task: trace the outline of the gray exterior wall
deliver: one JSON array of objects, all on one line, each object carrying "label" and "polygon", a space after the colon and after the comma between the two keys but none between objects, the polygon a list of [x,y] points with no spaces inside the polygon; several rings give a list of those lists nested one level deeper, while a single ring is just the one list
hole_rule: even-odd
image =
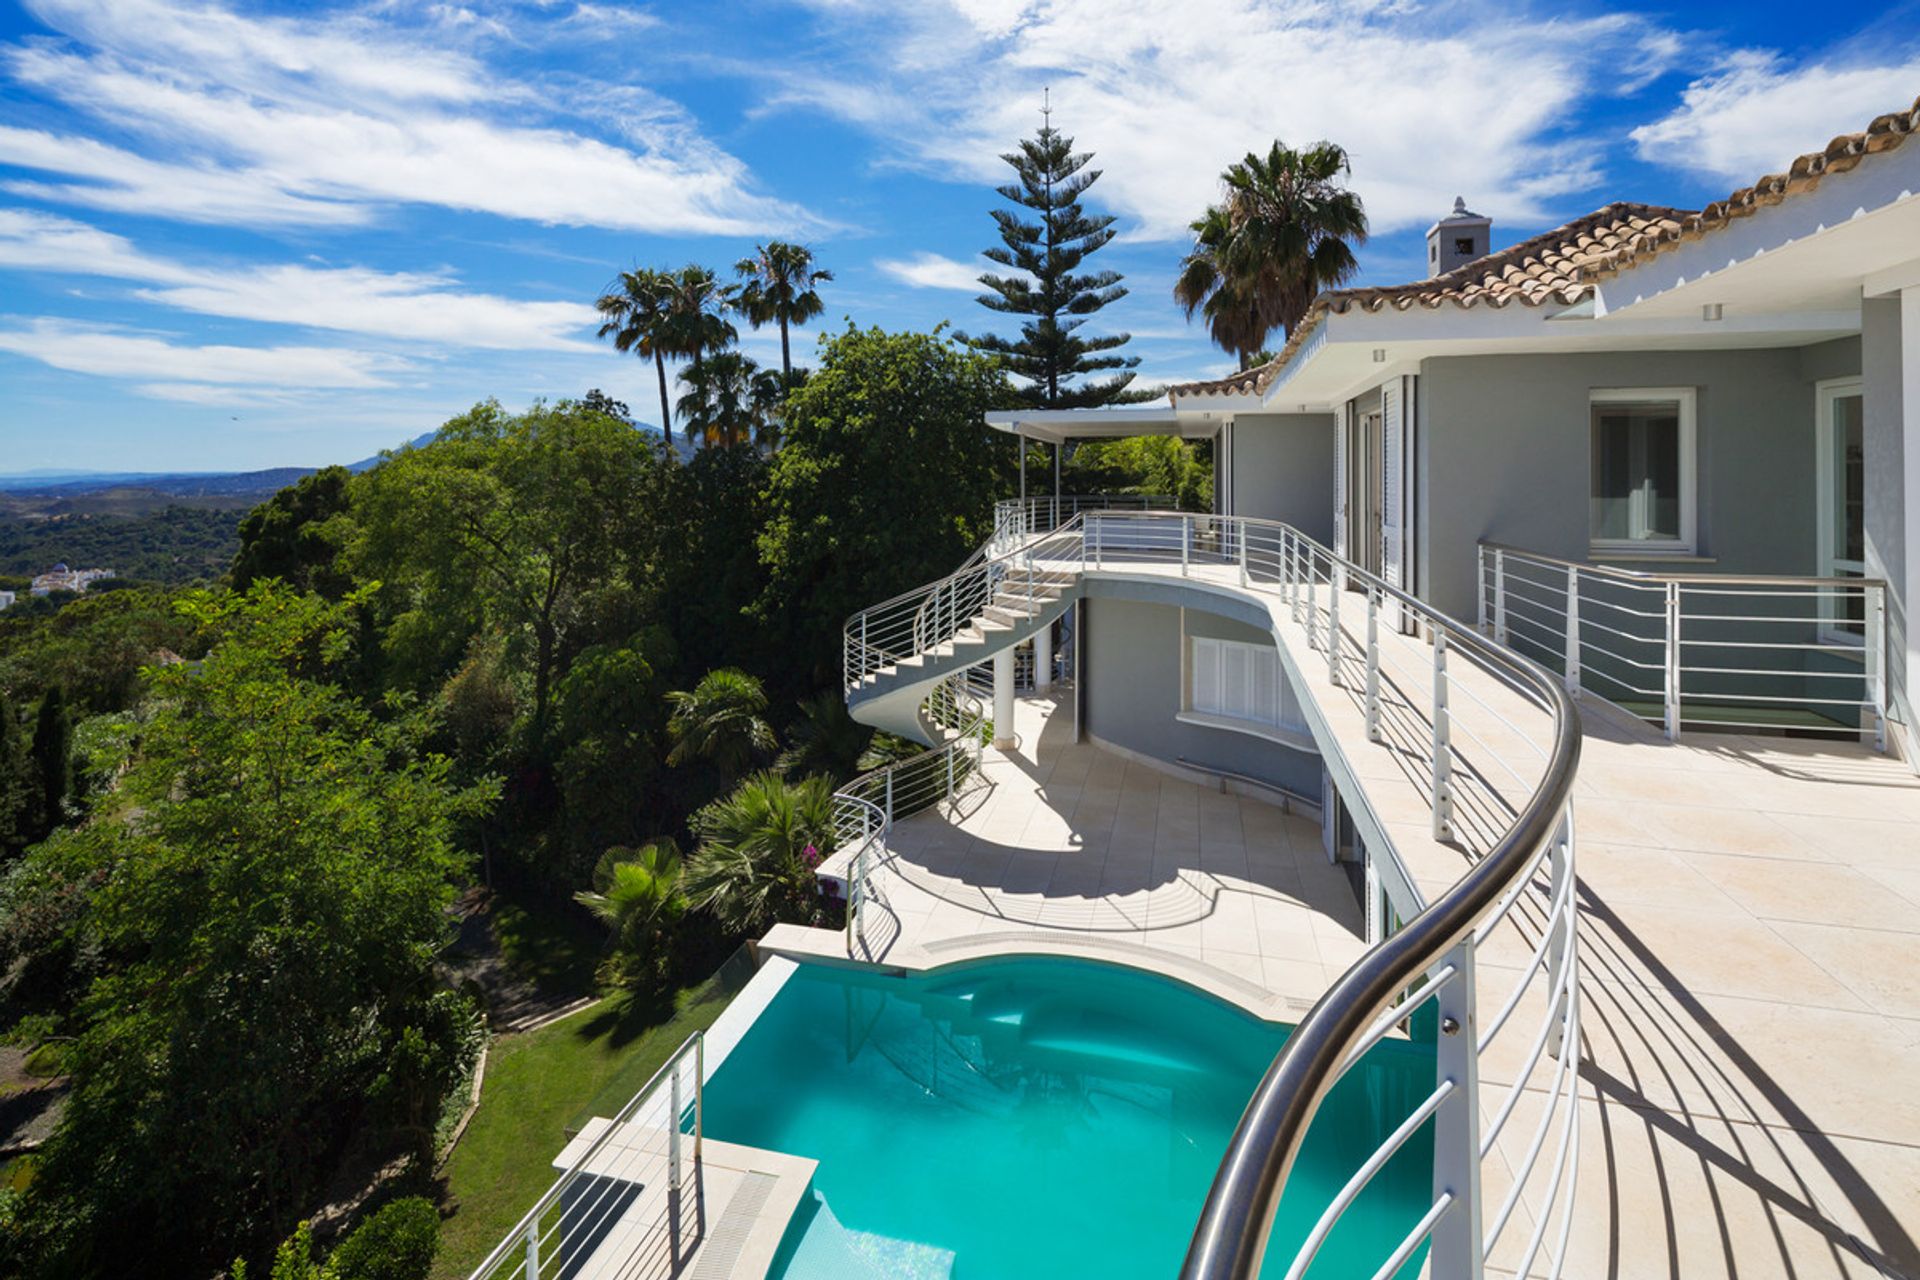
[{"label": "gray exterior wall", "polygon": [[1814,381],[1860,372],[1860,340],[1846,339],[1809,348],[1453,357],[1422,362],[1418,480],[1420,594],[1442,610],[1470,620],[1476,612],[1476,544],[1485,539],[1570,559],[1589,559],[1590,390],[1604,387],[1694,387],[1697,394],[1698,552],[1713,561],[1693,571],[1811,574],[1817,569]]},{"label": "gray exterior wall", "polygon": [[1913,699],[1907,688],[1907,623],[1904,488],[1904,438],[1902,426],[1901,315],[1898,297],[1863,300],[1861,349],[1865,466],[1864,487],[1864,522],[1867,573],[1888,580],[1889,687],[1894,693],[1892,716],[1903,721]]},{"label": "gray exterior wall", "polygon": [[1333,529],[1334,447],[1334,416],[1329,414],[1257,415],[1236,415],[1234,430],[1234,491],[1226,514],[1288,523],[1324,544],[1331,541]]},{"label": "gray exterior wall", "polygon": [[[1321,763],[1316,753],[1292,749],[1251,735],[1176,721],[1183,702],[1180,608],[1169,605],[1097,596],[1085,600],[1086,626],[1080,643],[1084,689],[1084,728],[1092,737],[1176,765],[1181,758],[1261,779],[1311,798],[1320,795]],[[1234,619],[1188,608],[1187,634],[1272,645],[1271,634]]]}]

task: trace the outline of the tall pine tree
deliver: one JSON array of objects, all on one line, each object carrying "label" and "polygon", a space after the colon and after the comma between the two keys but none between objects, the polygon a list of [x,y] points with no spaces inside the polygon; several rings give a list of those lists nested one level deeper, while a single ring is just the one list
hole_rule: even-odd
[{"label": "tall pine tree", "polygon": [[[982,275],[979,282],[990,291],[977,300],[994,311],[1027,317],[1016,340],[987,335],[963,338],[978,351],[999,356],[1010,371],[1026,381],[1018,390],[1025,405],[1041,408],[1080,408],[1153,399],[1154,393],[1129,389],[1139,357],[1113,354],[1131,339],[1126,333],[1091,338],[1078,332],[1088,317],[1127,294],[1118,271],[1078,273],[1084,261],[1113,238],[1113,215],[1088,216],[1079,201],[1102,171],[1085,169],[1092,153],[1074,153],[1072,140],[1051,127],[1049,106],[1037,136],[1002,157],[1016,172],[1019,181],[996,188],[1001,196],[1039,217],[1029,222],[1019,211],[993,210],[1003,244],[986,250],[985,257],[1024,275]],[[1116,370],[1125,371],[1103,379],[1088,376]]]},{"label": "tall pine tree", "polygon": [[64,820],[66,802],[72,791],[73,777],[72,761],[73,729],[63,686],[56,684],[49,687],[42,697],[28,754],[29,766],[37,802],[36,822],[32,835],[35,840],[46,839]]}]

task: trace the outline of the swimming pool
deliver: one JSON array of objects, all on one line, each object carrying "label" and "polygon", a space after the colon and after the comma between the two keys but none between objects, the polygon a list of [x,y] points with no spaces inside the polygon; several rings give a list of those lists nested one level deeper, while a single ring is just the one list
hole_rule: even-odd
[{"label": "swimming pool", "polygon": [[[1021,957],[904,977],[801,964],[715,1071],[706,1091],[705,1131],[717,1138],[816,1159],[814,1193],[797,1214],[772,1274],[777,1280],[1053,1280],[1136,1277],[1161,1280],[1176,1273],[1215,1170],[1247,1100],[1289,1029],[1265,1023],[1176,982],[1120,967],[1066,959]],[[1284,1264],[1334,1191],[1434,1086],[1432,1048],[1394,1039],[1380,1045],[1342,1081],[1322,1109],[1286,1190],[1270,1256]],[[1423,1132],[1400,1151],[1340,1222],[1309,1275],[1320,1277],[1370,1275],[1431,1202],[1431,1138]],[[1417,1275],[1420,1256],[1401,1273]]]}]

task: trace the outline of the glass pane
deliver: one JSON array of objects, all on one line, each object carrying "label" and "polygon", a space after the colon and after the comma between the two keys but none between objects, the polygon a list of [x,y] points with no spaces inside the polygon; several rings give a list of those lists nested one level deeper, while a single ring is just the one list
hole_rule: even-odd
[{"label": "glass pane", "polygon": [[1592,424],[1592,535],[1594,539],[1676,541],[1681,537],[1682,515],[1681,470],[1681,438],[1678,403],[1670,401],[1594,405]]}]

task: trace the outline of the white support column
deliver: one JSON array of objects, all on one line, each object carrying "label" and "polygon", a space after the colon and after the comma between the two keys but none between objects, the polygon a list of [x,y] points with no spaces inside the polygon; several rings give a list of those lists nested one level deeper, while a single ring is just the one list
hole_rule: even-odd
[{"label": "white support column", "polygon": [[[1903,288],[1900,295],[1901,352],[1900,359],[1900,435],[1904,443],[1903,456],[1904,485],[1903,544],[1905,549],[1904,596],[1894,604],[1903,619],[1910,618],[1920,597],[1920,285]],[[1901,687],[1890,691],[1890,704],[1899,708],[1920,671],[1920,627],[1909,621],[1905,626],[1905,658]],[[1906,725],[1906,739],[1911,751],[1920,726]]]},{"label": "white support column", "polygon": [[1050,623],[1041,627],[1034,635],[1034,687],[1036,692],[1044,692],[1050,689],[1053,683],[1054,649],[1053,629]]},{"label": "white support column", "polygon": [[1433,1194],[1450,1197],[1450,1209],[1437,1221],[1430,1241],[1431,1274],[1457,1280],[1480,1280],[1484,1275],[1482,1219],[1478,1059],[1478,1029],[1474,1003],[1476,981],[1473,942],[1469,933],[1445,959],[1456,967],[1456,975],[1442,987],[1435,1000],[1439,1027],[1436,1048],[1436,1083],[1451,1082],[1453,1089],[1434,1115]]},{"label": "white support column", "polygon": [[1015,699],[1015,658],[1014,647],[1009,645],[995,654],[993,661],[993,743],[996,748],[1010,749],[1016,745],[1017,738],[1014,729]]}]

